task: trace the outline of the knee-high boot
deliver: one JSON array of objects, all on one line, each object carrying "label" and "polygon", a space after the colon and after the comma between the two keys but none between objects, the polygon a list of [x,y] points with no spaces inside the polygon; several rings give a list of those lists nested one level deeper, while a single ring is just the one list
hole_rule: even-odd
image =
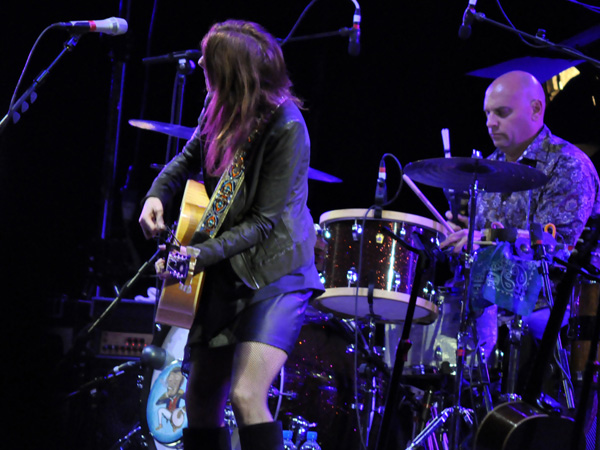
[{"label": "knee-high boot", "polygon": [[277,421],[278,422],[268,422],[245,426],[239,429],[239,433],[241,448],[243,450],[283,450],[283,439],[281,422]]},{"label": "knee-high boot", "polygon": [[220,427],[218,428],[185,428],[183,431],[183,438],[184,450],[231,450],[230,433],[228,427]]}]

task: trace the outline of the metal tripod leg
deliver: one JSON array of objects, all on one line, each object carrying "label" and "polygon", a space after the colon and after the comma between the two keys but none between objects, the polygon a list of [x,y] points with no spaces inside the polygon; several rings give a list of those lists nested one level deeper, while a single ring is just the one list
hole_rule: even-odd
[{"label": "metal tripod leg", "polygon": [[[427,441],[432,434],[450,418],[455,418],[456,414],[460,414],[465,422],[472,428],[476,421],[475,412],[471,409],[465,408],[457,404],[457,405],[446,408],[440,414],[435,416],[414,439],[407,450],[413,450]],[[485,356],[483,348],[479,347],[475,355],[482,391],[483,403],[488,413],[492,410],[492,405],[491,394],[489,388],[490,382],[485,360]],[[478,342],[475,324],[469,319],[467,326],[471,331],[474,341]],[[462,384],[462,380],[456,378],[455,383]],[[458,336],[462,340],[465,336]]]},{"label": "metal tripod leg", "polygon": [[472,410],[459,406],[452,406],[443,410],[436,418],[429,422],[423,430],[411,443],[406,450],[414,450],[421,446],[426,439],[448,420],[453,415],[460,414],[466,424],[470,427],[472,427],[474,423],[474,413]]}]

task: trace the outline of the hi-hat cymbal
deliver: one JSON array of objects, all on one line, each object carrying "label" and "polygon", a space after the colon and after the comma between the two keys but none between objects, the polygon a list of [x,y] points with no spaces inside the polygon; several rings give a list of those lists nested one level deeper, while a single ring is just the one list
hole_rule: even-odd
[{"label": "hi-hat cymbal", "polygon": [[[189,127],[173,124],[146,120],[130,119],[129,124],[137,128],[159,132],[171,136],[184,139],[190,139],[195,131],[195,127]],[[340,183],[342,180],[334,176],[318,170],[309,167],[308,172],[308,179],[330,183]]]},{"label": "hi-hat cymbal", "polygon": [[549,179],[543,172],[525,165],[517,163],[466,157],[453,157],[451,158],[433,158],[414,162],[407,165],[404,170],[405,174],[413,180],[431,186],[456,190],[467,191],[473,185],[475,178],[478,182],[478,188],[490,192],[512,192],[528,190],[543,186]]}]

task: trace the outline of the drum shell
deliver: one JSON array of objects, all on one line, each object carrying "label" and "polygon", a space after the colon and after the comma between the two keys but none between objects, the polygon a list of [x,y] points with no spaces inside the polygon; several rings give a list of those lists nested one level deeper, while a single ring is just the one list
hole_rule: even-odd
[{"label": "drum shell", "polygon": [[[435,300],[438,305],[439,314],[435,321],[430,324],[413,324],[409,334],[411,345],[404,364],[404,373],[415,375],[433,374],[442,372],[453,373],[456,367],[456,361],[457,339],[460,328],[461,304],[464,295],[462,289],[448,289],[444,287],[437,287]],[[478,340],[485,352],[486,360],[490,359],[498,339],[497,316],[497,307],[493,305],[486,309],[475,321]],[[403,331],[403,324],[388,324],[386,328],[386,363],[390,365],[394,364],[396,353],[396,348]],[[475,348],[476,343],[472,338],[472,332],[465,334],[465,343],[469,349]],[[465,363],[470,364],[475,362],[473,358],[474,353],[469,352]]]},{"label": "drum shell", "polygon": [[[355,312],[353,293],[358,288],[360,297],[367,297],[369,287],[373,288],[374,295],[374,311],[381,321],[400,321],[405,319],[406,306],[410,297],[417,268],[418,255],[406,248],[382,229],[387,228],[411,246],[419,248],[421,243],[426,247],[436,247],[444,238],[443,227],[436,222],[414,215],[383,210],[381,219],[374,218],[372,210],[366,218],[366,210],[349,209],[328,212],[322,215],[320,220],[328,246],[321,274],[327,291],[316,301],[322,308],[338,314],[342,317],[353,317]],[[426,322],[431,322],[437,315],[437,308],[431,300],[434,292],[436,266],[435,261],[430,261],[424,273],[420,274],[421,282],[416,286],[418,301],[414,320]],[[359,306],[359,316],[364,316],[369,312],[363,301]],[[355,273],[356,281],[348,280]],[[361,239],[363,244],[362,251],[360,247]],[[358,274],[359,266],[362,273]]]}]

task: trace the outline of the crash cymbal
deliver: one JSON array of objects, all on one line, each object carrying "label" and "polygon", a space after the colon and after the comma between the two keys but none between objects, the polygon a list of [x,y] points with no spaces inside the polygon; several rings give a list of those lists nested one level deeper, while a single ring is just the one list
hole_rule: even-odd
[{"label": "crash cymbal", "polygon": [[156,131],[171,136],[187,140],[191,138],[195,129],[194,127],[189,127],[173,124],[146,120],[130,119],[128,124],[141,129]]},{"label": "crash cymbal", "polygon": [[549,179],[543,172],[525,165],[517,163],[466,157],[454,157],[450,158],[433,158],[414,162],[407,165],[403,172],[414,181],[431,186],[456,190],[467,191],[473,184],[474,180],[478,179],[478,188],[490,192],[512,192],[528,190],[543,186]]},{"label": "crash cymbal", "polygon": [[[187,127],[179,125],[155,121],[133,119],[129,120],[129,124],[137,128],[146,130],[155,131],[171,136],[184,139],[190,139],[192,136],[195,128],[191,127]],[[334,176],[318,170],[309,167],[308,172],[308,179],[330,183],[340,183],[342,180]]]}]

